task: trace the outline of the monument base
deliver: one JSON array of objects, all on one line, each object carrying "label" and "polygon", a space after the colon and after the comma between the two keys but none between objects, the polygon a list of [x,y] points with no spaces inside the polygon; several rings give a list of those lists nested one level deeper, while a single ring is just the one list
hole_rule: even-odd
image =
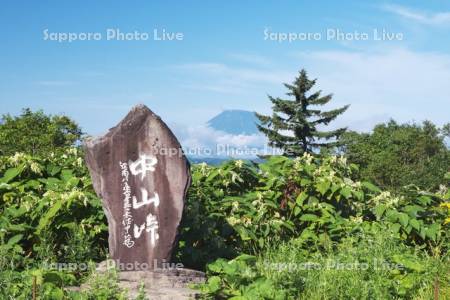
[{"label": "monument base", "polygon": [[[145,294],[148,299],[171,300],[199,299],[201,292],[188,287],[192,284],[197,284],[205,282],[205,273],[200,271],[183,268],[181,269],[164,269],[140,271],[118,271],[118,285],[122,290],[126,290],[128,295],[127,299],[135,299],[138,295],[142,283],[144,286]],[[97,267],[96,271],[99,275],[108,271],[107,262],[103,262]],[[87,284],[83,284],[80,288],[68,288],[68,290],[85,290],[90,288]]]},{"label": "monument base", "polygon": [[134,299],[138,296],[139,287],[144,284],[145,293],[148,299],[174,300],[191,299],[199,298],[201,292],[189,288],[189,284],[195,284],[205,282],[205,273],[188,269],[183,269],[181,270],[169,270],[147,271],[123,271],[118,273],[119,287],[128,290],[129,299]]}]

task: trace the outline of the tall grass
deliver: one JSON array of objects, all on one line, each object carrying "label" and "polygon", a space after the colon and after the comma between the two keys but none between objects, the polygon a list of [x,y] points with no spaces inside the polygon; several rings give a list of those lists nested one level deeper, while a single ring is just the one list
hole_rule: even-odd
[{"label": "tall grass", "polygon": [[417,249],[411,249],[387,233],[381,232],[377,235],[349,237],[333,247],[319,251],[313,251],[307,250],[295,239],[280,245],[270,247],[258,257],[257,270],[265,277],[270,279],[297,299],[396,299],[400,298],[415,299],[434,299],[435,285],[438,289],[439,299],[450,299],[450,267],[448,253],[442,257],[432,257]]}]

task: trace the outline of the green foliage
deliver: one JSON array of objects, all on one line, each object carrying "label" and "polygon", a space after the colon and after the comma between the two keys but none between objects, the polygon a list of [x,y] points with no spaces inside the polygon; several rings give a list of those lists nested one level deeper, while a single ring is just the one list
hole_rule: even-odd
[{"label": "green foliage", "polygon": [[[101,203],[93,191],[92,184],[86,168],[79,152],[76,148],[70,148],[58,154],[52,154],[45,158],[41,158],[19,153],[9,157],[1,157],[0,162],[0,225],[2,229],[0,233],[1,249],[12,252],[7,265],[12,265],[16,268],[24,268],[37,263],[50,262],[57,260],[74,262],[78,261],[85,262],[87,257],[95,260],[104,256],[106,247],[106,238],[107,230],[105,217],[101,209]],[[90,247],[95,240],[96,247]],[[25,256],[26,260],[19,258]]]},{"label": "green foliage", "polygon": [[18,272],[11,270],[0,272],[0,299],[32,299],[33,283],[34,281],[36,283],[35,290],[40,299],[65,299],[66,292],[64,291],[63,287],[67,285],[72,285],[76,284],[76,278],[71,274],[50,270],[34,269],[30,269],[22,272]]},{"label": "green foliage", "polygon": [[[283,156],[275,156],[260,164],[241,161],[229,161],[220,166],[192,165],[192,185],[188,192],[177,250],[173,258],[187,267],[207,270],[208,282],[200,288],[205,298],[264,299],[360,299],[409,298],[429,299],[436,281],[443,296],[448,294],[448,261],[450,200],[449,177],[442,177],[439,191],[425,192],[411,185],[400,195],[385,191],[367,181],[359,181],[359,168],[344,157],[330,156],[315,157],[306,153],[294,159]],[[57,262],[82,263],[104,260],[107,246],[107,227],[100,201],[95,195],[81,153],[75,148],[68,148],[46,156],[37,157],[19,153],[0,158],[0,299],[10,295],[18,299],[30,299],[34,277],[37,282],[37,293],[44,299],[125,299],[125,293],[117,287],[117,277],[114,273],[87,277],[88,272],[78,270],[66,271],[50,270],[43,265]],[[329,260],[347,263],[358,261],[370,264],[367,270],[326,269],[310,270],[272,270],[273,262],[284,265],[317,262],[323,265]],[[377,270],[372,263],[374,259],[383,263],[402,265],[402,270]],[[84,292],[73,292],[65,290],[66,285],[77,285],[86,280],[91,289]]]},{"label": "green foliage", "polygon": [[294,97],[293,101],[269,96],[270,101],[273,103],[273,112],[272,116],[268,116],[256,114],[257,118],[261,121],[261,125],[258,125],[258,129],[268,137],[270,146],[282,149],[285,155],[293,157],[301,155],[306,152],[311,152],[316,149],[329,148],[338,145],[338,138],[346,131],[346,127],[327,132],[319,130],[320,126],[325,126],[334,120],[348,109],[349,105],[329,111],[321,111],[316,107],[327,104],[332,99],[332,95],[321,96],[321,91],[311,92],[312,87],[316,84],[316,79],[312,80],[309,79],[305,70],[301,70],[299,75],[292,84],[284,84],[288,91],[286,95]]},{"label": "green foliage", "polygon": [[436,193],[423,192],[416,189],[412,189],[407,192],[407,196],[393,197],[390,192],[383,192],[372,198],[368,204],[376,220],[389,224],[390,228],[396,233],[398,237],[413,245],[427,245],[435,248],[429,249],[441,249],[448,250],[448,239],[446,236],[448,230],[445,225],[446,211],[443,205],[450,193],[444,188]]},{"label": "green foliage", "polygon": [[27,153],[33,155],[38,155],[56,151],[57,149],[72,146],[79,142],[82,135],[82,131],[76,123],[66,116],[58,115],[53,116],[44,114],[42,111],[33,112],[29,109],[23,109],[21,116],[13,117],[8,114],[2,116],[0,123],[0,155],[13,155],[17,152]]},{"label": "green foliage", "polygon": [[[181,236],[184,247],[179,248],[178,259],[189,259],[187,265],[198,268],[218,258],[206,267],[209,277],[207,284],[200,287],[206,298],[265,299],[299,299],[322,299],[324,294],[334,298],[376,299],[387,298],[410,298],[414,295],[426,299],[433,293],[432,286],[437,276],[444,292],[449,293],[446,283],[449,275],[443,271],[448,263],[449,236],[446,221],[450,192],[443,184],[437,193],[424,192],[412,186],[400,196],[382,190],[369,182],[359,182],[351,178],[358,178],[358,166],[348,163],[345,157],[332,156],[319,158],[306,154],[293,160],[282,156],[272,157],[266,162],[259,165],[237,161],[215,167],[204,165],[194,166],[193,186],[187,202],[187,214],[199,223],[191,223],[193,219],[185,218]],[[308,259],[319,259],[322,264],[331,259],[349,263],[356,258],[371,264],[367,270],[315,270],[293,276],[287,271],[277,277],[273,271],[265,271],[252,262],[255,255],[260,260],[270,260],[279,251],[288,258],[279,255],[280,263],[290,262],[287,252],[296,253],[300,263]],[[374,270],[373,260],[386,264],[399,264],[403,266],[402,271]],[[227,261],[224,254],[204,251],[211,248],[210,242],[230,250],[227,258],[238,257]],[[201,208],[201,214],[208,216],[208,224],[198,221],[203,219],[192,211],[192,207]],[[289,244],[289,251],[281,249],[277,245]],[[332,284],[338,278],[338,285]]]},{"label": "green foliage", "polygon": [[345,145],[342,150],[351,162],[359,165],[361,177],[376,184],[384,189],[400,192],[403,186],[415,185],[422,189],[433,190],[438,188],[444,174],[450,170],[450,153],[444,141],[445,130],[440,130],[430,122],[425,122],[421,125],[415,124],[399,124],[394,121],[388,123],[377,125],[371,134],[351,132],[344,134],[342,140]]},{"label": "green foliage", "polygon": [[207,270],[208,280],[205,285],[200,286],[205,298],[224,299],[286,299],[287,295],[286,291],[278,289],[275,282],[261,275],[252,267],[256,261],[256,257],[247,255],[241,255],[232,260],[228,261],[220,259],[209,265]]},{"label": "green foliage", "polygon": [[206,298],[221,299],[260,299],[399,299],[432,299],[436,282],[442,287],[441,292],[442,299],[450,295],[450,289],[447,284],[450,278],[450,273],[448,267],[449,259],[448,255],[438,258],[408,247],[402,243],[390,229],[379,224],[369,224],[366,231],[350,235],[327,250],[313,251],[304,248],[301,241],[293,239],[288,242],[265,249],[257,257],[242,255],[230,261],[220,259],[208,266],[208,282],[200,288]]},{"label": "green foliage", "polygon": [[431,247],[447,249],[448,238],[443,223],[446,217],[445,208],[441,206],[446,198],[441,193],[434,194],[411,190],[408,195],[400,197],[382,191],[372,183],[355,181],[351,177],[357,177],[358,169],[356,165],[348,164],[345,158],[332,156],[323,158],[315,158],[308,153],[295,159],[290,159],[282,156],[272,157],[267,162],[257,165],[240,161],[230,162],[218,167],[203,165],[193,166],[193,181],[186,204],[185,214],[181,228],[180,245],[175,257],[187,266],[195,268],[204,268],[205,264],[219,258],[231,258],[241,253],[256,254],[271,245],[296,237],[307,247],[314,249],[325,249],[359,226],[363,221],[384,222],[396,229],[401,239],[412,245],[421,245],[432,251]]},{"label": "green foliage", "polygon": [[[106,270],[106,272],[102,274],[92,273],[86,282],[88,289],[84,291],[72,294],[71,297],[72,299],[93,300],[127,300],[127,291],[122,289],[118,285],[118,276],[117,272],[115,268],[111,268]],[[141,292],[139,297],[146,296]]]}]

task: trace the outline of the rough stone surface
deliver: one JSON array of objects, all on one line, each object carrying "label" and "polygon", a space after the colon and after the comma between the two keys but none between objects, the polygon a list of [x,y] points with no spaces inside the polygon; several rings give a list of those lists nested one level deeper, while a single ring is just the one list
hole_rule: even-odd
[{"label": "rough stone surface", "polygon": [[[123,271],[118,273],[118,286],[127,293],[129,299],[135,299],[138,295],[141,284],[143,284],[146,297],[149,299],[168,300],[175,300],[196,299],[200,297],[200,292],[189,287],[192,284],[197,284],[205,282],[205,275],[203,272],[187,269],[167,269],[165,270],[139,271]],[[90,289],[89,284],[84,284],[80,287],[69,287],[65,290],[76,291],[82,291]],[[104,266],[97,270],[98,274],[103,274],[106,270]]]},{"label": "rough stone surface", "polygon": [[205,281],[205,276],[202,272],[186,269],[179,269],[181,270],[161,271],[142,271],[120,272],[119,275],[119,287],[127,290],[130,298],[135,298],[138,293],[139,287],[143,282],[146,296],[150,299],[162,299],[166,300],[171,299],[191,299],[196,298],[200,295],[199,291],[189,288],[189,284],[197,284]]},{"label": "rough stone surface", "polygon": [[181,220],[186,192],[190,182],[189,165],[176,138],[164,122],[144,105],[140,105],[133,108],[121,122],[104,136],[86,141],[86,159],[96,192],[102,200],[104,211],[108,219],[109,233],[109,250],[111,258],[122,264],[135,265],[134,270],[152,268],[170,260],[172,252],[175,247],[179,224]]}]

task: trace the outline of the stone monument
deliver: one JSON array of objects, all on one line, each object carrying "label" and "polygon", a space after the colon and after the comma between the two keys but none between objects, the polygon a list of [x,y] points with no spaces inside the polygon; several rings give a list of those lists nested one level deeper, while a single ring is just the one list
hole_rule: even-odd
[{"label": "stone monument", "polygon": [[109,250],[111,259],[127,270],[143,270],[160,268],[169,262],[177,241],[178,228],[181,220],[186,192],[190,182],[189,165],[175,136],[162,120],[143,104],[134,107],[122,121],[104,136],[86,141],[86,159],[95,190],[102,201],[104,211],[107,217],[109,230]]}]

